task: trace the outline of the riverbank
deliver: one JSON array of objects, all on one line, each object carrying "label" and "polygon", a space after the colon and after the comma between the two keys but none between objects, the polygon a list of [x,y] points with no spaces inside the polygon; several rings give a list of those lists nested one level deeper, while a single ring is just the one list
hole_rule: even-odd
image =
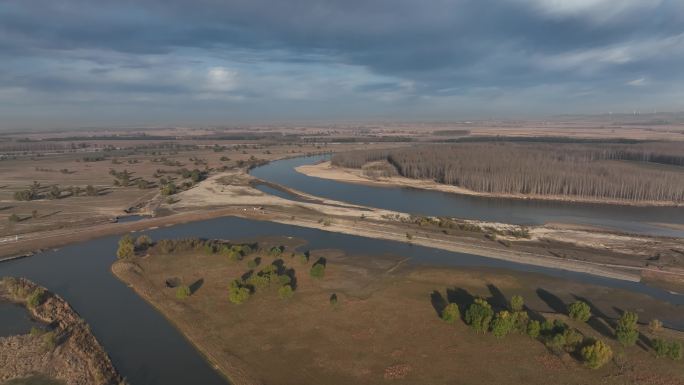
[{"label": "riverbank", "polygon": [[[665,287],[676,292],[681,288],[671,286],[672,278],[658,281],[657,277],[684,277],[684,272],[678,264],[678,254],[684,252],[684,242],[679,239],[624,235],[589,229],[543,226],[526,228],[530,238],[512,237],[504,234],[523,231],[520,226],[476,221],[456,221],[472,230],[446,229],[411,222],[409,214],[354,205],[315,197],[287,188],[288,193],[301,197],[305,201],[295,201],[263,193],[252,186],[259,181],[242,170],[236,170],[212,176],[191,189],[176,195],[174,202],[160,205],[168,216],[146,219],[134,222],[105,224],[84,229],[37,234],[32,238],[24,238],[11,245],[0,245],[0,254],[11,255],[41,248],[45,249],[100,236],[148,229],[225,216],[236,216],[252,219],[270,221],[366,237],[404,242],[451,251],[467,253],[509,261],[566,270],[637,282],[644,271],[649,272],[650,283],[665,282]],[[658,260],[651,258],[657,254]]]},{"label": "riverbank", "polygon": [[573,197],[553,195],[535,195],[492,193],[485,193],[450,185],[443,184],[428,180],[407,178],[398,176],[386,177],[369,177],[364,174],[362,169],[356,169],[332,166],[330,160],[316,164],[298,166],[294,170],[307,176],[343,182],[385,187],[400,187],[422,189],[463,195],[492,198],[549,201],[605,204],[626,206],[645,207],[684,207],[684,202],[672,202],[650,201],[635,202],[623,200],[600,199],[585,197]]},{"label": "riverbank", "polygon": [[[295,250],[306,248],[305,241],[286,237],[246,239],[259,245],[259,250],[240,261],[230,261],[225,255],[187,252],[164,254],[154,252],[114,263],[112,271],[176,325],[234,384],[382,384],[387,382],[445,384],[457,379],[465,382],[546,384],[550,376],[560,376],[570,384],[594,383],[603,380],[607,384],[621,383],[626,379],[613,364],[595,372],[583,367],[567,354],[551,355],[541,342],[516,333],[503,340],[475,333],[460,322],[451,326],[438,318],[440,300],[466,303],[475,296],[485,297],[497,308],[505,307],[513,294],[523,295],[530,314],[548,319],[560,319],[578,328],[587,337],[605,339],[617,351],[616,342],[609,337],[614,317],[619,316],[613,304],[625,304],[638,309],[644,322],[653,317],[681,317],[681,309],[642,295],[547,277],[542,275],[481,268],[438,268],[410,265],[402,258],[391,255],[355,256],[332,249],[312,249],[306,261]],[[276,286],[259,287],[243,304],[229,303],[227,289],[230,281],[244,276],[251,270],[255,273],[274,263],[293,278],[294,296],[280,299]],[[684,373],[680,364],[665,360],[656,360],[652,353],[635,347],[627,349],[629,364],[634,366],[634,373],[674,384]],[[590,302],[595,312],[603,317],[589,324],[575,323],[557,312],[578,297]],[[177,289],[166,284],[171,278],[191,287],[190,296],[178,298]],[[315,262],[325,260],[325,275],[321,278],[312,277],[309,272]],[[682,339],[682,333],[666,330],[663,337]],[[500,362],[498,371],[487,370],[487,362]],[[273,246],[285,247],[278,256],[270,252]],[[247,264],[259,257],[255,268]]]},{"label": "riverbank", "polygon": [[[24,305],[33,318],[47,325],[47,330],[30,334],[0,338],[0,382],[30,377],[38,374],[62,381],[67,385],[122,385],[123,380],[114,367],[109,357],[91,332],[89,327],[68,304],[65,300],[30,281],[20,278],[3,278],[0,282],[0,300],[14,302]],[[36,296],[39,291],[44,294]]]}]

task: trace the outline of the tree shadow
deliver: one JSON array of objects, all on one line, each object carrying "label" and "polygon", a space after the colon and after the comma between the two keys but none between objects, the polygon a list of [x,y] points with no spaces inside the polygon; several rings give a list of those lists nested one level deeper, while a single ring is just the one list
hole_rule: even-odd
[{"label": "tree shadow", "polygon": [[613,327],[614,327],[609,317],[589,300],[587,298],[579,296],[573,294],[572,296],[579,301],[585,302],[590,308],[592,316],[590,318],[587,322],[588,325],[597,332],[605,337],[610,338],[614,337]]},{"label": "tree shadow", "polygon": [[475,297],[466,290],[462,288],[455,288],[451,289],[447,289],[447,299],[448,303],[456,303],[466,309],[474,302]]},{"label": "tree shadow", "polygon": [[297,290],[297,280],[295,272],[295,269],[291,268],[285,270],[283,274],[289,277],[290,279],[290,285],[293,290]]},{"label": "tree shadow", "polygon": [[241,279],[242,281],[246,281],[254,274],[254,270],[249,270],[241,275]]},{"label": "tree shadow", "polygon": [[445,309],[447,305],[447,301],[446,300],[439,291],[435,290],[430,294],[431,303],[438,317],[441,317],[442,315],[443,310]]},{"label": "tree shadow", "polygon": [[62,210],[58,210],[53,212],[40,216],[41,219],[45,218],[49,218],[49,217],[53,216],[62,212]]},{"label": "tree shadow", "polygon": [[327,261],[325,257],[319,257],[313,265],[320,264],[321,264],[325,267],[327,267]]},{"label": "tree shadow", "polygon": [[564,314],[566,313],[566,306],[564,302],[560,298],[548,291],[542,288],[537,288],[536,293],[541,300],[547,304],[554,312]]},{"label": "tree shadow", "polygon": [[490,283],[486,285],[491,294],[490,298],[488,298],[488,302],[495,308],[502,309],[508,309],[508,301],[503,293],[494,285]]},{"label": "tree shadow", "polygon": [[204,280],[205,279],[201,278],[197,280],[189,286],[192,295],[193,294],[194,294],[203,286]]}]

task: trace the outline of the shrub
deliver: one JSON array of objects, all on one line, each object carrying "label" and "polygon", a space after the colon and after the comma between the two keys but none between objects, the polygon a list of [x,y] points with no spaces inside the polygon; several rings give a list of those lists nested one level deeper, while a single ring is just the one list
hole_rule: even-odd
[{"label": "shrub", "polygon": [[144,234],[139,236],[138,236],[135,241],[135,245],[137,249],[144,250],[151,246],[152,244],[152,240],[150,236]]},{"label": "shrub", "polygon": [[657,319],[652,319],[649,323],[649,330],[654,334],[659,332],[662,330],[663,326],[662,322]]},{"label": "shrub", "polygon": [[169,183],[165,184],[161,189],[161,194],[164,196],[169,196],[177,193],[177,189],[176,185],[172,182]]},{"label": "shrub", "polygon": [[627,311],[622,316],[618,321],[615,333],[618,340],[623,346],[631,346],[635,344],[638,338],[639,334],[637,327],[638,316],[636,313]]},{"label": "shrub", "polygon": [[57,339],[55,333],[51,331],[52,332],[47,332],[42,335],[42,340],[44,349],[48,351],[50,351],[54,350],[57,344]]},{"label": "shrub", "polygon": [[515,312],[519,312],[523,310],[524,306],[524,300],[522,296],[518,295],[513,295],[510,302],[510,307],[511,311]]},{"label": "shrub", "polygon": [[498,338],[502,338],[509,334],[513,328],[514,324],[514,319],[511,313],[505,310],[498,312],[492,323],[492,331],[494,335]]},{"label": "shrub", "polygon": [[278,282],[282,285],[287,285],[291,284],[292,280],[290,276],[285,274],[278,276]]},{"label": "shrub", "polygon": [[125,234],[118,242],[117,257],[120,259],[124,259],[133,257],[135,253],[135,249],[134,242],[132,238],[129,234]]},{"label": "shrub", "polygon": [[16,223],[20,221],[20,217],[15,213],[13,213],[8,217],[8,221],[12,223]]},{"label": "shrub", "polygon": [[254,259],[252,259],[247,262],[247,266],[249,269],[253,269],[257,267],[258,265],[256,260]]},{"label": "shrub", "polygon": [[588,345],[581,349],[581,354],[582,358],[588,367],[593,369],[597,369],[609,362],[612,356],[612,351],[610,347],[602,341],[598,340],[592,344]]},{"label": "shrub", "polygon": [[541,325],[539,321],[535,320],[531,320],[527,325],[527,329],[526,331],[529,337],[536,338],[538,337],[540,333]]},{"label": "shrub", "polygon": [[289,285],[282,285],[278,290],[278,294],[281,299],[288,299],[292,297],[294,293],[293,288]]},{"label": "shrub", "polygon": [[27,300],[27,305],[32,308],[38,306],[43,303],[44,299],[45,299],[46,293],[44,289],[42,288],[36,288],[29,296]]},{"label": "shrub", "polygon": [[529,314],[525,311],[517,311],[512,313],[513,321],[513,329],[520,333],[526,333],[527,329],[527,326],[529,322]]},{"label": "shrub", "polygon": [[186,285],[182,285],[176,288],[176,297],[179,299],[184,299],[190,296],[191,294],[191,289]]},{"label": "shrub", "polygon": [[564,331],[563,335],[565,340],[565,349],[569,352],[574,352],[580,345],[584,341],[584,337],[579,331],[573,328],[569,328]]},{"label": "shrub", "polygon": [[476,298],[473,304],[470,305],[465,314],[465,320],[467,324],[471,325],[476,332],[486,333],[488,329],[494,314],[490,304],[484,299],[480,298]]},{"label": "shrub", "polygon": [[657,338],[659,339],[654,339],[652,342],[653,347],[656,354],[656,357],[664,357],[668,355],[669,351],[669,346],[668,342],[663,339]]},{"label": "shrub", "polygon": [[555,353],[561,353],[564,349],[566,345],[566,339],[564,333],[559,333],[553,335],[546,340],[546,346],[551,349]]},{"label": "shrub", "polygon": [[309,255],[306,253],[299,255],[299,260],[301,264],[308,264],[309,260]]},{"label": "shrub", "polygon": [[310,273],[311,277],[316,278],[323,278],[325,274],[325,265],[324,265],[320,263],[317,263],[312,266]]},{"label": "shrub", "polygon": [[668,353],[668,357],[673,360],[681,360],[683,356],[682,349],[682,343],[677,341],[673,341],[669,343]]},{"label": "shrub", "polygon": [[460,311],[458,305],[454,303],[449,303],[443,310],[441,314],[441,319],[446,322],[450,324],[452,324],[457,321],[460,317]]},{"label": "shrub", "polygon": [[231,285],[229,289],[229,299],[232,303],[237,304],[241,304],[248,300],[250,295],[250,292],[248,288],[240,286],[241,285],[235,286]]},{"label": "shrub", "polygon": [[578,301],[573,303],[568,306],[568,315],[574,320],[584,322],[588,321],[591,316],[591,310],[588,304],[582,301]]},{"label": "shrub", "polygon": [[332,294],[331,295],[329,301],[332,306],[336,306],[338,303],[338,296],[334,293]]}]

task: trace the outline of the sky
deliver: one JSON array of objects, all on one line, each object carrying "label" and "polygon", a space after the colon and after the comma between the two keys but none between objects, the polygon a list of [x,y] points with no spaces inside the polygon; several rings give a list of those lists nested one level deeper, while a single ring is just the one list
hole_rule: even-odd
[{"label": "sky", "polygon": [[176,0],[4,0],[0,2],[0,129],[87,127],[141,125],[227,125],[249,122],[351,121],[376,120],[452,120],[515,117],[539,117],[557,114],[684,110],[684,0]]}]

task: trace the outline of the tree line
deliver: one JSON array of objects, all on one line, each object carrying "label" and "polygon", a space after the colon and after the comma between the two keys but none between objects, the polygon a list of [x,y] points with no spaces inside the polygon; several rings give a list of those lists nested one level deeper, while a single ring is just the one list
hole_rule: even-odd
[{"label": "tree line", "polygon": [[[431,145],[385,150],[353,151],[334,155],[331,163],[336,166],[355,168],[368,168],[371,174],[378,176],[378,164],[384,164],[388,167],[383,176],[388,176],[394,173],[408,178],[427,179],[480,192],[492,193],[571,196],[575,197],[612,199],[632,201],[684,201],[684,151],[684,146],[674,143],[604,144],[574,144],[510,143],[469,143],[442,145]],[[369,162],[377,162],[369,168]]]}]

